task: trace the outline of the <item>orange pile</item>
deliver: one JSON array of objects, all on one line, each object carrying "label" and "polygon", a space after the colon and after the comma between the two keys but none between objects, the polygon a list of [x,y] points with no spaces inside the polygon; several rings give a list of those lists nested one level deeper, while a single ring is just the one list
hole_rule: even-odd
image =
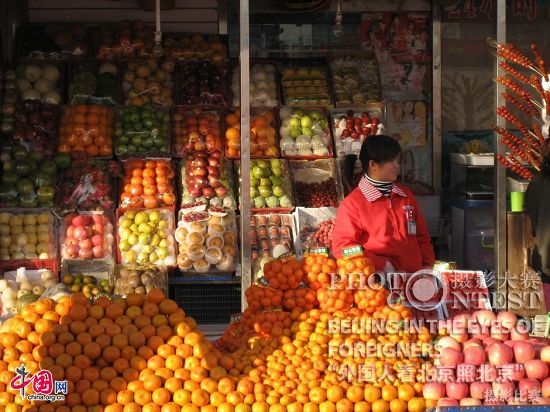
[{"label": "orange pile", "polygon": [[331,281],[330,274],[335,274],[336,272],[337,266],[335,261],[327,256],[322,254],[306,254],[304,255],[303,266],[303,270],[304,270],[307,282],[312,289],[317,290],[323,287],[329,286]]},{"label": "orange pile", "polygon": [[58,151],[60,153],[84,152],[91,157],[112,157],[113,153],[113,125],[114,113],[112,108],[106,106],[96,105],[77,105],[65,107],[60,127],[60,131]]},{"label": "orange pile", "polygon": [[131,160],[124,163],[124,171],[123,190],[120,199],[120,207],[124,210],[132,208],[145,208],[149,209],[174,205],[176,200],[174,192],[174,181],[175,173],[169,160]]},{"label": "orange pile", "polygon": [[256,285],[251,285],[245,292],[245,296],[247,300],[248,306],[251,310],[257,310],[261,308],[267,308],[280,306],[282,303],[283,293],[279,290],[267,287]]},{"label": "orange pile", "polygon": [[[252,116],[250,124],[250,153],[253,158],[277,158],[279,155],[277,140],[277,132],[275,128],[275,117],[272,111],[266,111],[257,116]],[[226,116],[226,123],[227,127],[225,135],[226,139],[226,154],[228,158],[236,158],[240,157],[240,110]]]},{"label": "orange pile", "polygon": [[297,309],[303,312],[312,309],[319,306],[316,293],[313,289],[304,287],[292,290],[285,291],[282,304],[284,308],[291,310]]},{"label": "orange pile", "polygon": [[296,289],[300,284],[304,276],[301,263],[294,257],[290,257],[280,260],[274,260],[266,263],[263,270],[265,279],[268,281],[270,286],[283,291],[291,289]]}]

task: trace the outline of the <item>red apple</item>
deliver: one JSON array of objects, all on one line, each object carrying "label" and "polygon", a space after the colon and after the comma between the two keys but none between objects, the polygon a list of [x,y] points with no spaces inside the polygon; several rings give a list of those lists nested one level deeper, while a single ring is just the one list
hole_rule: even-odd
[{"label": "red apple", "polygon": [[534,379],[530,379],[526,378],[528,379],[523,379],[519,382],[518,386],[519,388],[520,396],[526,398],[531,398],[535,393],[539,395],[542,391],[541,384],[538,380]]},{"label": "red apple", "polygon": [[493,343],[487,347],[488,357],[490,364],[497,366],[499,366],[511,363],[513,359],[513,350],[508,346],[503,343]]},{"label": "red apple", "polygon": [[104,233],[104,225],[102,224],[94,224],[92,227],[92,234],[95,235],[103,235]]},{"label": "red apple", "polygon": [[81,227],[86,225],[87,223],[87,221],[86,216],[82,215],[78,215],[72,219],[72,223],[74,226]]},{"label": "red apple", "polygon": [[98,245],[100,246],[94,246],[92,250],[93,256],[95,258],[99,259],[104,257],[105,256],[104,249],[102,245]]},{"label": "red apple", "polygon": [[93,247],[94,246],[103,246],[104,244],[104,237],[101,235],[94,235],[91,240],[92,240]]},{"label": "red apple", "polygon": [[436,348],[440,351],[441,351],[445,348],[452,348],[458,351],[462,350],[461,349],[461,346],[459,342],[458,342],[453,338],[449,336],[445,336],[438,340],[436,344]]},{"label": "red apple", "polygon": [[456,399],[448,398],[440,398],[437,403],[437,407],[446,407],[459,406],[459,404],[457,400]]},{"label": "red apple", "polygon": [[494,396],[498,399],[503,400],[507,400],[514,397],[515,386],[513,382],[493,382],[492,384]]},{"label": "red apple", "polygon": [[463,399],[468,396],[469,390],[468,384],[459,382],[447,382],[446,387],[446,393],[448,397],[457,400]]},{"label": "red apple", "polygon": [[533,359],[525,362],[525,369],[527,377],[533,379],[545,380],[548,376],[548,364],[540,359]]},{"label": "red apple", "polygon": [[78,240],[83,240],[87,238],[88,236],[87,230],[82,226],[77,226],[74,231],[73,235],[75,235],[73,237]]},{"label": "red apple", "polygon": [[507,311],[502,311],[504,312],[499,312],[497,315],[497,319],[503,327],[509,330],[513,329],[515,326],[517,321],[517,317],[514,313]]},{"label": "red apple", "polygon": [[71,225],[67,227],[66,236],[69,240],[70,239],[74,238],[75,225]]},{"label": "red apple", "polygon": [[550,345],[547,345],[542,348],[540,352],[540,359],[548,363],[550,363]]},{"label": "red apple", "polygon": [[78,254],[79,258],[84,259],[91,259],[93,255],[92,249],[91,248],[89,249],[80,249]]},{"label": "red apple", "polygon": [[460,400],[460,406],[478,406],[482,405],[482,403],[479,399],[471,398],[464,398]]},{"label": "red apple", "polygon": [[444,348],[441,352],[439,358],[441,366],[450,366],[455,367],[459,364],[463,363],[463,358],[462,353],[457,350],[453,348]]},{"label": "red apple", "polygon": [[479,345],[477,346],[472,346],[465,348],[463,352],[464,358],[464,364],[470,364],[478,366],[486,362],[486,357],[484,349]]},{"label": "red apple", "polygon": [[438,400],[445,397],[446,392],[446,388],[443,383],[433,382],[429,382],[424,384],[423,389],[423,398],[430,400]]},{"label": "red apple", "polygon": [[550,398],[550,378],[545,378],[547,379],[544,379],[541,386],[542,390],[542,396],[546,398]]},{"label": "red apple", "polygon": [[77,258],[79,249],[78,248],[76,245],[67,245],[65,248],[65,252],[68,257],[71,258]]},{"label": "red apple", "polygon": [[535,359],[536,352],[534,346],[530,342],[522,341],[516,341],[513,347],[515,359],[517,363],[524,363],[529,360]]},{"label": "red apple", "polygon": [[470,396],[473,398],[481,400],[485,399],[486,395],[487,395],[488,391],[492,391],[492,387],[490,383],[484,382],[474,382],[470,384]]},{"label": "red apple", "polygon": [[80,249],[92,249],[93,245],[91,239],[85,239],[80,241],[78,246],[79,246]]}]

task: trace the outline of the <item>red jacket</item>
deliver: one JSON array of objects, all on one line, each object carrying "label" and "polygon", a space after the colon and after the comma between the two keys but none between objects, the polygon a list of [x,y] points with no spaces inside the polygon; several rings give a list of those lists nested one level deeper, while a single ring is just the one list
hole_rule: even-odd
[{"label": "red jacket", "polygon": [[[333,233],[332,250],[336,257],[342,257],[342,249],[355,245],[361,245],[364,251],[364,255],[372,260],[377,270],[383,270],[388,260],[397,271],[414,272],[425,267],[432,267],[435,259],[430,237],[427,230],[425,222],[412,193],[409,189],[400,185],[394,184],[390,198],[383,196],[381,192],[369,183],[366,179],[362,178],[357,188],[348,196],[344,200],[338,208],[335,228]],[[416,235],[407,233],[411,225],[408,220],[416,222]]]}]

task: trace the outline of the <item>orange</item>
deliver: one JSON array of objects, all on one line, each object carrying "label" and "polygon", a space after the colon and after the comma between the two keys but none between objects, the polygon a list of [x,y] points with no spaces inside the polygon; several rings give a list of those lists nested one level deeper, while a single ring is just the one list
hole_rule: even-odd
[{"label": "orange", "polygon": [[394,385],[385,385],[382,389],[382,394],[381,392],[382,399],[387,400],[385,401],[390,401],[397,398],[398,396],[398,392]]},{"label": "orange", "polygon": [[407,412],[407,404],[408,403],[403,400],[399,399],[393,399],[390,403],[390,412]]},{"label": "orange", "polygon": [[154,391],[152,395],[152,399],[154,403],[160,406],[164,405],[170,401],[171,395],[169,391],[167,389],[163,388],[159,388]]},{"label": "orange", "polygon": [[412,399],[408,401],[407,407],[409,412],[422,412],[426,409],[426,405],[424,399],[420,398],[412,398]]}]

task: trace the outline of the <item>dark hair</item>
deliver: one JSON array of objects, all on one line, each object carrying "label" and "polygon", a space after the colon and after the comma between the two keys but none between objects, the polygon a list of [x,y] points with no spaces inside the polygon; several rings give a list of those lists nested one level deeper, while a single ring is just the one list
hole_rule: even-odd
[{"label": "dark hair", "polygon": [[369,163],[371,160],[377,163],[382,163],[394,160],[401,152],[401,148],[397,140],[389,136],[383,135],[374,135],[366,138],[361,147],[359,158],[364,172],[368,172]]}]

